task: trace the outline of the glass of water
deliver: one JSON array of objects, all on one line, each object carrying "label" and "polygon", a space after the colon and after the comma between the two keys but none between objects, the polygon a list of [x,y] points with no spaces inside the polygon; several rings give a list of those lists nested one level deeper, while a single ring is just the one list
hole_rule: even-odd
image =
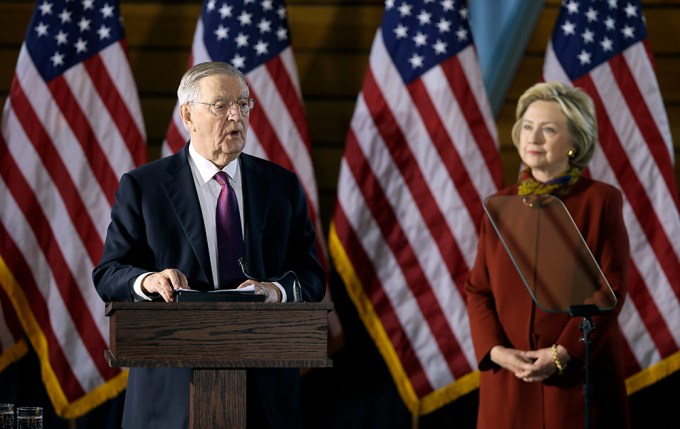
[{"label": "glass of water", "polygon": [[14,404],[8,404],[2,403],[4,404],[0,404],[0,429],[14,429]]},{"label": "glass of water", "polygon": [[16,429],[43,429],[43,409],[40,407],[16,407],[16,420],[17,424]]}]

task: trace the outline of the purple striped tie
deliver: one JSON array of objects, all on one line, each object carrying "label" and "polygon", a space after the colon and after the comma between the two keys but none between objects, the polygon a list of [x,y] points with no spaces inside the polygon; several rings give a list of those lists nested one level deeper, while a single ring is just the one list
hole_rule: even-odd
[{"label": "purple striped tie", "polygon": [[237,286],[245,278],[238,263],[239,258],[245,256],[245,251],[243,239],[237,198],[235,192],[229,182],[229,177],[225,172],[221,171],[214,176],[222,188],[218,196],[216,212],[216,232],[218,252],[217,257],[220,289],[232,288]]}]

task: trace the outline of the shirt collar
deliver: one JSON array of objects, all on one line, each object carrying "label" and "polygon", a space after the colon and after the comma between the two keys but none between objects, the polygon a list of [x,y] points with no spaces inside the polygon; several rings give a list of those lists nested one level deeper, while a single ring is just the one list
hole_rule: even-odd
[{"label": "shirt collar", "polygon": [[[196,166],[200,175],[200,176],[204,183],[208,183],[219,170],[211,161],[205,158],[196,151],[191,143],[189,146],[189,155]],[[239,165],[238,158],[228,164],[221,170],[227,173],[233,181],[239,183]]]}]

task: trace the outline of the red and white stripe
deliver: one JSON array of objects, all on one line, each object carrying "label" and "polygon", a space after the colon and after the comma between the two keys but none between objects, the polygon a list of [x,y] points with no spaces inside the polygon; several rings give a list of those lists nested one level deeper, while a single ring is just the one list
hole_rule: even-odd
[{"label": "red and white stripe", "polygon": [[357,101],[341,165],[336,206],[330,240],[331,255],[364,322],[384,357],[406,404],[415,413],[427,412],[470,390],[475,383],[455,384],[476,368],[464,297],[464,282],[475,258],[478,226],[483,214],[482,199],[496,191],[502,182],[496,130],[482,81],[474,48],[470,46],[427,72],[419,79],[405,86],[387,51],[379,29],[375,37],[362,90]]},{"label": "red and white stripe", "polygon": [[47,83],[42,79],[24,45],[21,49],[11,90],[2,115],[0,193],[3,202],[0,208],[0,246],[2,258],[13,277],[8,282],[4,275],[2,285],[13,302],[23,326],[41,361],[45,386],[59,416],[72,417],[80,415],[121,391],[125,386],[126,375],[118,368],[110,368],[102,352],[108,348],[108,321],[104,314],[104,306],[92,285],[91,272],[101,256],[114,195],[121,175],[146,161],[145,133],[139,101],[123,42],[117,42]]},{"label": "red and white stripe", "polygon": [[[589,170],[592,177],[616,185],[624,195],[624,216],[630,239],[631,249],[629,294],[619,319],[627,342],[626,368],[629,376],[642,372],[678,352],[680,345],[680,243],[680,207],[673,169],[673,146],[668,121],[656,79],[650,50],[646,42],[639,42],[576,81],[570,81],[555,56],[551,43],[548,47],[544,67],[544,79],[561,81],[586,90],[596,103],[600,141]],[[659,375],[651,374],[647,378],[650,383],[657,380]],[[629,391],[644,387],[638,383],[632,386],[629,382]],[[673,358],[676,366],[680,363],[677,353]]]}]

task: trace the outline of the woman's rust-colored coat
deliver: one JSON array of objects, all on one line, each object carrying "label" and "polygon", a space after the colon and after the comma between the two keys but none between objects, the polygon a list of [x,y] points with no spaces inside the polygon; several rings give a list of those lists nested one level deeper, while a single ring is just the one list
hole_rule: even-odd
[{"label": "woman's rust-colored coat", "polygon": [[[525,429],[582,428],[584,417],[584,344],[579,340],[583,334],[579,328],[582,318],[562,313],[547,313],[535,305],[487,217],[480,227],[478,252],[466,286],[467,302],[473,341],[480,371],[480,402],[478,416],[478,428],[521,428]],[[618,301],[614,311],[593,318],[595,329],[591,334],[591,428],[628,428],[629,423],[623,364],[622,336],[617,320],[625,295],[629,249],[628,238],[623,219],[621,193],[612,186],[582,177],[562,200],[615,293]],[[491,348],[498,345],[524,350],[533,350],[550,347],[553,343],[566,347],[572,357],[562,376],[555,374],[541,383],[528,383],[516,378],[512,373],[497,366],[488,358]],[[502,190],[496,195],[517,195],[517,186]]]}]

